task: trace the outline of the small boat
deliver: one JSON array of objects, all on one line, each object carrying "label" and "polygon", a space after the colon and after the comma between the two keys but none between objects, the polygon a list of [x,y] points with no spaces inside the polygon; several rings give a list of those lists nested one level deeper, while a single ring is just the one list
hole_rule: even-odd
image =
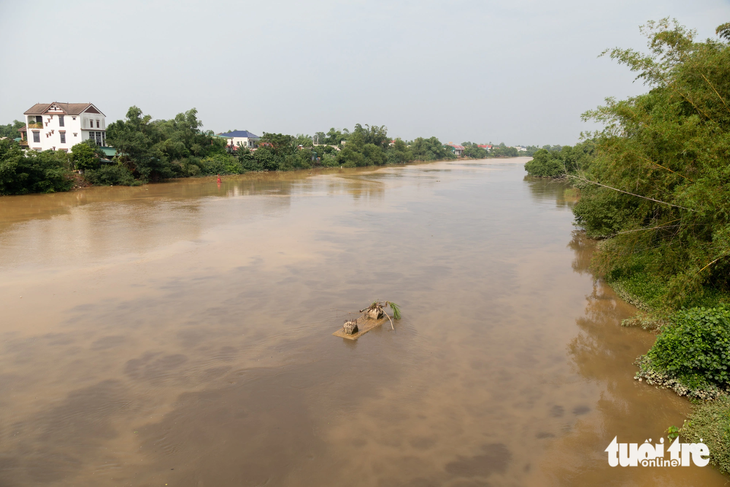
[{"label": "small boat", "polygon": [[351,334],[347,334],[344,328],[340,327],[333,335],[339,337],[350,340],[357,340],[359,337],[380,326],[384,323],[388,321],[387,315],[383,314],[380,318],[372,319],[366,313],[356,320],[357,329],[358,331]]}]

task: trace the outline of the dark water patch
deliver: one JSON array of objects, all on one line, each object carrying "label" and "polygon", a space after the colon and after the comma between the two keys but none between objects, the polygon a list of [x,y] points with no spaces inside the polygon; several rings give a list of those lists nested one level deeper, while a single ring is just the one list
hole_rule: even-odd
[{"label": "dark water patch", "polygon": [[108,335],[95,340],[92,344],[91,347],[92,350],[106,350],[117,347],[126,343],[128,339],[126,337],[119,335]]},{"label": "dark water patch", "polygon": [[550,409],[550,416],[557,418],[562,417],[564,414],[564,409],[562,406],[556,405]]},{"label": "dark water patch", "polygon": [[505,444],[498,443],[484,445],[481,449],[483,453],[470,457],[457,456],[457,459],[446,464],[445,471],[448,473],[458,477],[475,477],[473,476],[487,477],[495,473],[501,473],[505,472],[512,458],[512,454]]},{"label": "dark water patch", "polygon": [[409,444],[414,448],[418,450],[427,450],[433,447],[437,443],[436,438],[432,437],[416,437],[409,440]]},{"label": "dark water patch", "polygon": [[573,414],[577,416],[586,414],[591,411],[590,407],[583,405],[574,408],[572,412],[573,412]]},{"label": "dark water patch", "polygon": [[87,461],[103,444],[118,437],[118,432],[112,424],[113,419],[129,410],[128,390],[119,381],[105,380],[95,385],[70,392],[64,401],[43,411],[35,417],[28,420],[18,435],[10,443],[13,449],[0,453],[5,460],[5,464],[13,468],[0,469],[0,485],[37,485],[64,481],[72,477],[87,466]]}]

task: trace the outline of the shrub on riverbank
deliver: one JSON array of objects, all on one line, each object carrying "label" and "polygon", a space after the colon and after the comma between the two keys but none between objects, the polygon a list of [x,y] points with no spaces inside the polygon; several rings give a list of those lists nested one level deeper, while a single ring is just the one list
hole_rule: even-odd
[{"label": "shrub on riverbank", "polygon": [[54,152],[50,151],[40,152],[30,151],[24,152],[15,141],[5,140],[0,140],[0,195],[14,195],[32,193],[49,193],[69,190],[73,184],[71,177],[70,164],[68,156],[65,152]]},{"label": "shrub on riverbank", "polygon": [[129,170],[122,166],[118,165],[103,165],[97,169],[85,171],[83,175],[88,182],[94,185],[103,185],[101,186],[118,185],[130,186],[141,183],[136,181]]},{"label": "shrub on riverbank", "polygon": [[666,383],[672,379],[685,389],[683,394],[703,399],[715,398],[730,387],[730,316],[730,310],[724,307],[714,308],[695,308],[678,311],[669,318],[670,324],[663,327],[655,343],[642,360],[640,376],[661,383]]},{"label": "shrub on riverbank", "polygon": [[594,156],[595,146],[595,142],[590,140],[571,146],[561,146],[559,150],[538,149],[533,155],[533,159],[524,164],[529,176],[544,178],[552,178],[556,179],[568,177],[580,170],[584,171],[588,169]]}]

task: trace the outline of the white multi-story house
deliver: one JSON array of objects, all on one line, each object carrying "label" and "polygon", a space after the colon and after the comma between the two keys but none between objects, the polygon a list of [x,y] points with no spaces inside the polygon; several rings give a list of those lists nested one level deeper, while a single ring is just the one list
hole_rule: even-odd
[{"label": "white multi-story house", "polygon": [[253,148],[260,139],[260,137],[246,130],[234,131],[227,133],[218,135],[219,137],[228,139],[227,146],[234,148],[242,147]]},{"label": "white multi-story house", "polygon": [[106,130],[105,115],[91,103],[66,103],[54,102],[36,104],[24,113],[26,119],[27,140],[29,149],[40,151],[53,150],[69,151],[74,145],[89,139],[93,140],[100,146],[106,146]]}]

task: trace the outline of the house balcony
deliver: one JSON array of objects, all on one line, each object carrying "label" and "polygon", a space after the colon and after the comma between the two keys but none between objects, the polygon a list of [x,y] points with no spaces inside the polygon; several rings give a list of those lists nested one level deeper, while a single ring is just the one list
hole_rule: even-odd
[{"label": "house balcony", "polygon": [[29,122],[28,124],[28,128],[32,128],[41,129],[43,128],[43,123],[41,122]]}]

